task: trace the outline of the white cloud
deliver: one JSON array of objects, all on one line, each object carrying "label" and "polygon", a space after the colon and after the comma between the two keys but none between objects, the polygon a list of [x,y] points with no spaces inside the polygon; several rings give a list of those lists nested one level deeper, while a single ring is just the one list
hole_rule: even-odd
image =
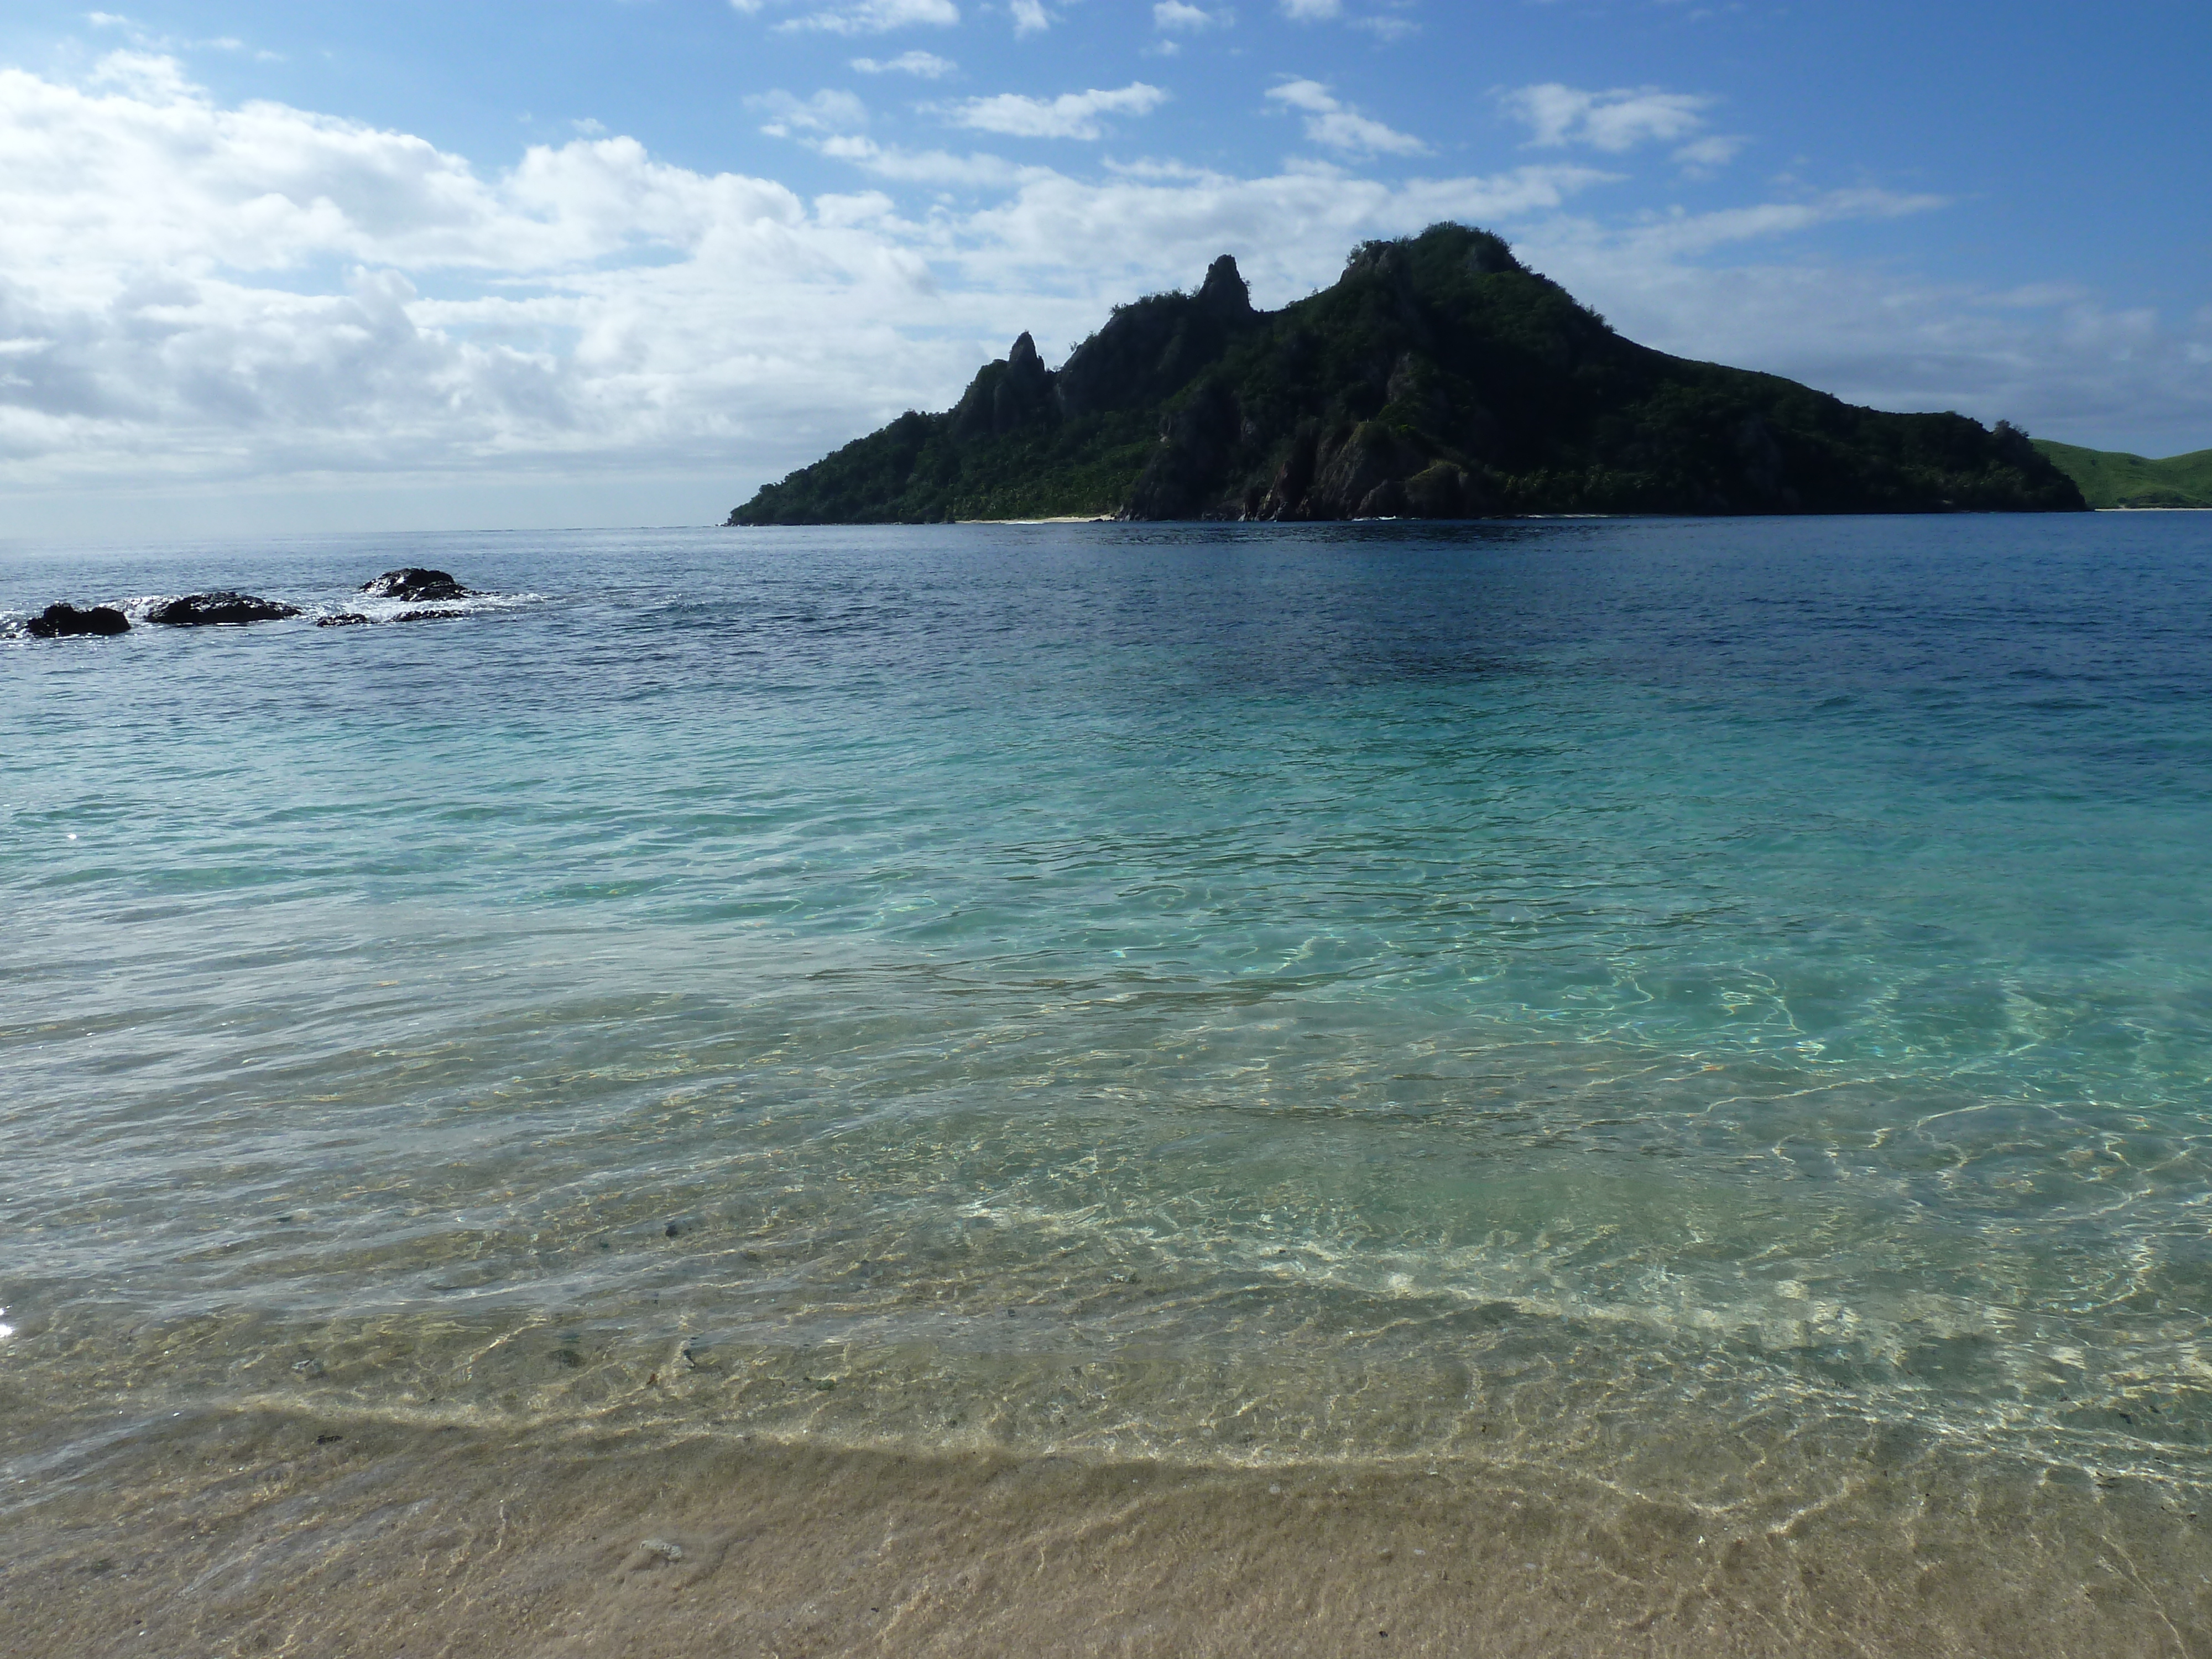
[{"label": "white cloud", "polygon": [[1308,21],[1333,20],[1341,15],[1341,0],[1281,0],[1281,10],[1284,15],[1295,21]]},{"label": "white cloud", "polygon": [[1355,19],[1352,26],[1370,31],[1383,40],[1394,41],[1419,32],[1419,26],[1409,19],[1392,14],[1378,14]]},{"label": "white cloud", "polygon": [[1528,124],[1532,143],[1541,147],[1580,144],[1610,153],[1622,153],[1650,142],[1674,142],[1686,138],[1705,125],[1704,112],[1717,100],[1704,95],[1668,93],[1656,88],[1620,88],[1594,92],[1550,82],[1523,87],[1502,95],[1501,102],[1508,113]]},{"label": "white cloud", "polygon": [[848,132],[866,125],[868,118],[866,106],[856,95],[842,90],[824,89],[803,100],[780,88],[745,99],[746,106],[769,117],[761,131],[775,137],[788,137],[794,131]]},{"label": "white cloud", "polygon": [[911,75],[926,79],[939,79],[954,72],[958,65],[951,59],[922,50],[910,50],[886,61],[861,57],[851,60],[851,67],[859,72],[873,75],[896,73]]},{"label": "white cloud", "polygon": [[1216,254],[1234,251],[1260,305],[1279,305],[1334,280],[1351,247],[1365,238],[1407,234],[1445,218],[1481,223],[1550,212],[1612,176],[1580,167],[1529,167],[1503,174],[1384,183],[1323,165],[1254,179],[1154,167],[1093,183],[1042,170],[1029,175],[1007,200],[969,216],[957,258],[975,280],[1014,280],[1026,286],[1054,287],[1080,271],[1086,290],[1102,298],[1121,299],[1167,284],[1187,287]]},{"label": "white cloud", "polygon": [[1312,141],[1347,154],[1424,154],[1428,148],[1422,141],[1364,116],[1334,98],[1324,84],[1310,80],[1291,80],[1268,89],[1264,95],[1304,113],[1305,135]]},{"label": "white cloud", "polygon": [[956,125],[1016,137],[1095,140],[1103,135],[1102,115],[1146,115],[1167,100],[1165,91],[1142,82],[1112,90],[1094,89],[1046,100],[1012,93],[973,99],[945,112]]},{"label": "white cloud", "polygon": [[[960,14],[953,0],[836,0],[830,4],[815,4],[775,24],[778,32],[822,32],[848,36],[885,33],[913,26],[951,27],[958,24]],[[757,15],[763,10],[769,0],[730,0],[733,9],[746,15]]]},{"label": "white cloud", "polygon": [[[1704,216],[1682,215],[1618,228],[1565,215],[1534,227],[1516,242],[1519,254],[1597,307],[1629,337],[1680,356],[1738,363],[1790,376],[1864,405],[1895,409],[1956,409],[1986,421],[2009,417],[2038,434],[2103,447],[2140,443],[2158,454],[2202,445],[2212,422],[2212,380],[2187,360],[2191,349],[2212,356],[2212,314],[2171,326],[2140,309],[2110,309],[2079,295],[2031,313],[2002,303],[2011,294],[1984,295],[1965,285],[1921,283],[1886,271],[1761,254],[1757,245],[1797,235],[1824,223],[1936,210],[1936,198],[1849,190],[1802,203],[1756,205]],[[1725,264],[1705,257],[1723,249],[1736,256]]]},{"label": "white cloud", "polygon": [[1011,0],[1011,10],[1018,38],[1044,32],[1049,27],[1052,19],[1040,0]]},{"label": "white cloud", "polygon": [[1671,157],[1687,173],[1698,176],[1707,176],[1729,164],[1750,141],[1746,136],[1715,134],[1697,139],[1675,149]]},{"label": "white cloud", "polygon": [[1152,9],[1155,28],[1165,32],[1200,32],[1212,28],[1231,27],[1234,21],[1234,13],[1226,7],[1218,11],[1210,11],[1182,0],[1158,0]]},{"label": "white cloud", "polygon": [[969,189],[1010,189],[1031,171],[994,155],[975,152],[963,157],[941,149],[915,151],[895,146],[886,147],[864,137],[842,136],[826,140],[815,146],[822,155],[857,166],[876,177],[892,181]]},{"label": "white cloud", "polygon": [[1943,198],[1925,194],[1906,195],[1865,187],[1834,191],[1805,201],[1762,204],[1705,213],[1656,217],[1619,233],[1621,242],[1657,262],[1705,253],[1724,244],[1799,232],[1838,221],[1893,219],[1931,211],[1947,204]]},{"label": "white cloud", "polygon": [[[246,42],[233,36],[181,38],[160,34],[125,15],[94,10],[84,14],[86,21],[95,28],[119,32],[139,51],[155,53],[210,50],[232,53],[246,53],[250,49]],[[283,61],[281,54],[262,50],[252,52],[257,61],[270,62]]]}]

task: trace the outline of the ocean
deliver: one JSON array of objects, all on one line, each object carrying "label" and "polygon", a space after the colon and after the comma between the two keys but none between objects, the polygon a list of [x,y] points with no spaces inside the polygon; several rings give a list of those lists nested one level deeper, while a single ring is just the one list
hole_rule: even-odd
[{"label": "ocean", "polygon": [[[1238,1494],[1407,1480],[1467,1538],[1523,1517],[1497,1570],[1656,1610],[1636,1652],[1735,1610],[1736,1645],[1808,1651],[1842,1606],[2015,1652],[2032,1613],[2076,1650],[2212,1651],[2212,514],[1249,526],[1058,525],[379,536],[8,553],[0,562],[0,1541],[82,1620],[152,1616],[101,1577],[156,1490],[176,1525],[236,1475],[224,1434],[389,1445],[379,1490],[436,1480],[441,1433],[480,1449],[618,1441],[629,1457],[860,1458],[882,1467],[1134,1468]],[[234,586],[307,606],[298,621],[42,642],[19,624],[52,599],[125,604]],[[445,619],[317,629],[380,570],[444,568],[482,594]],[[1788,1594],[1726,1590],[1729,1550],[1793,1555]],[[192,1584],[252,1580],[236,1540]]]}]

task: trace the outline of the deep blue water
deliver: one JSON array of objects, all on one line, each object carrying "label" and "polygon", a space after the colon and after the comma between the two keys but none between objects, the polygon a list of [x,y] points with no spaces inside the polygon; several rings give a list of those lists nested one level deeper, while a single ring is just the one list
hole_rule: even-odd
[{"label": "deep blue water", "polygon": [[902,1443],[1003,1443],[1245,1457],[1452,1454],[1479,1443],[1679,1487],[1729,1492],[1879,1433],[2193,1483],[2212,1423],[2212,521],[2203,515],[1252,527],[1103,526],[374,538],[6,556],[0,613],[233,585],[331,611],[378,569],[429,562],[498,596],[464,619],[338,629],[296,623],[0,645],[0,1371],[20,1421],[304,1395],[416,1413],[564,1417],[618,1410]]}]

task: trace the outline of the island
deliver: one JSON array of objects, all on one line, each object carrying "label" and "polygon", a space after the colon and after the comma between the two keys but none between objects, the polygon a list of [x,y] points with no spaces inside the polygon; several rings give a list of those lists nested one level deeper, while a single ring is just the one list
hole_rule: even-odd
[{"label": "island", "polygon": [[1138,520],[1314,520],[1590,514],[1706,514],[2086,510],[2081,489],[2017,428],[1948,413],[1899,414],[1861,408],[1782,377],[1674,357],[1627,340],[1557,283],[1524,266],[1496,234],[1445,222],[1410,238],[1362,243],[1331,287],[1273,312],[1256,310],[1233,258],[1217,258],[1194,292],[1153,295],[1124,305],[1053,371],[1025,332],[943,414],[910,412],[757,493],[726,521],[738,526],[1098,517]]}]

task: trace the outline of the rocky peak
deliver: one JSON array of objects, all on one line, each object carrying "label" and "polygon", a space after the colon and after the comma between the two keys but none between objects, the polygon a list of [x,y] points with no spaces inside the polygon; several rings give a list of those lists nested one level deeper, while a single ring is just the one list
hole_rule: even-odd
[{"label": "rocky peak", "polygon": [[1006,358],[985,365],[949,416],[951,432],[963,441],[1003,435],[1036,419],[1048,408],[1054,376],[1045,367],[1030,333],[1024,331],[1010,347]]},{"label": "rocky peak", "polygon": [[1230,318],[1244,318],[1252,313],[1248,284],[1242,276],[1233,256],[1224,253],[1213,260],[1196,295],[1199,305],[1209,313]]},{"label": "rocky peak", "polygon": [[1030,334],[1026,331],[1020,334],[1008,351],[1006,384],[1012,388],[1012,395],[1025,406],[1037,403],[1046,393],[1053,376],[1045,367]]}]

